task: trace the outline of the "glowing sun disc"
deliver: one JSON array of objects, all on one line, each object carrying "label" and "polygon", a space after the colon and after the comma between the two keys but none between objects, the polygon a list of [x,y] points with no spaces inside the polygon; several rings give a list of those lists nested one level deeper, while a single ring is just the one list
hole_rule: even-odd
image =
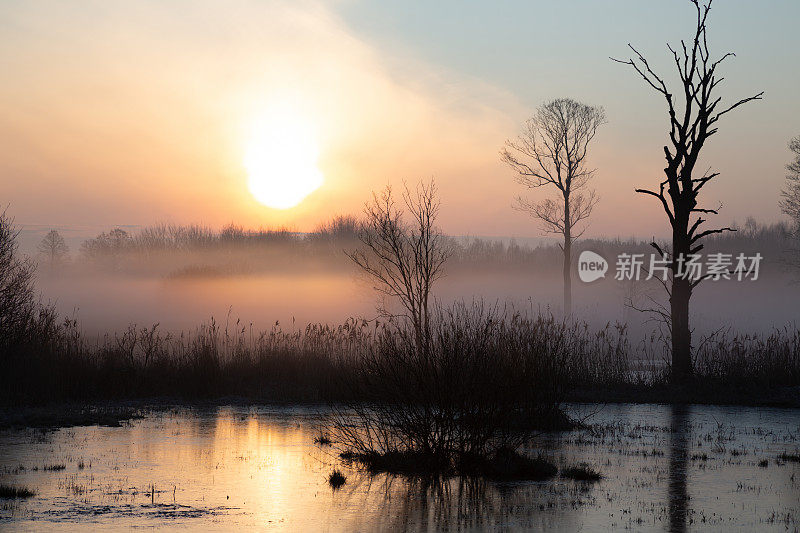
[{"label": "glowing sun disc", "polygon": [[297,205],[322,185],[324,178],[317,166],[319,151],[313,127],[299,116],[288,112],[274,112],[261,118],[255,123],[245,152],[244,165],[248,174],[248,187],[255,199],[266,206],[278,209],[287,209]]}]

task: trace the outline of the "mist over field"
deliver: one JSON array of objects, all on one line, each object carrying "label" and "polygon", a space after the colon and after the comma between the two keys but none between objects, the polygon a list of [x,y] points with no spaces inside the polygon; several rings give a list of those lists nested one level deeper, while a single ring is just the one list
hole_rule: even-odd
[{"label": "mist over field", "polygon": [[[37,286],[45,300],[53,302],[62,315],[76,318],[85,332],[91,335],[114,334],[133,324],[143,328],[158,323],[161,330],[172,332],[190,331],[213,318],[222,326],[247,328],[257,332],[279,325],[283,330],[301,329],[312,323],[342,324],[349,317],[373,319],[379,299],[371,283],[344,254],[359,246],[353,235],[322,240],[310,234],[279,231],[271,239],[222,245],[149,250],[132,247],[111,261],[89,257],[74,244],[69,261],[52,268],[40,259]],[[692,304],[693,322],[699,337],[725,327],[739,333],[765,333],[788,326],[795,326],[800,319],[798,271],[791,266],[793,241],[779,237],[777,228],[749,228],[709,244],[708,252],[763,254],[758,279],[707,281],[699,286]],[[434,293],[438,301],[446,305],[456,301],[478,299],[524,312],[561,314],[561,276],[558,247],[549,243],[526,244],[482,238],[452,239],[458,249]],[[574,316],[595,328],[614,322],[626,324],[633,339],[648,335],[660,327],[651,314],[634,310],[628,303],[647,308],[650,298],[665,303],[665,289],[654,279],[634,281],[615,279],[617,253],[643,253],[648,260],[652,250],[645,241],[594,240],[580,243],[581,248],[598,252],[610,262],[605,277],[590,283],[574,282]],[[32,242],[38,235],[31,232],[26,238]]]}]

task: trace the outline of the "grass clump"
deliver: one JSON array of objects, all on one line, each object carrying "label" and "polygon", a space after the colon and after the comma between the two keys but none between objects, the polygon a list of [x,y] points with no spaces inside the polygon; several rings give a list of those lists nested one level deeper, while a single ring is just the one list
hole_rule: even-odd
[{"label": "grass clump", "polygon": [[789,462],[800,463],[800,453],[794,452],[796,453],[788,453],[784,452],[779,455],[778,459],[784,462]]},{"label": "grass clump", "polygon": [[343,485],[346,483],[346,476],[344,476],[340,470],[336,469],[328,476],[328,482],[331,487],[335,490],[339,489]]},{"label": "grass clump", "polygon": [[314,443],[319,445],[322,446],[329,446],[333,443],[332,442],[328,435],[324,433],[321,433],[314,438]]},{"label": "grass clump", "polygon": [[562,477],[563,477],[577,481],[588,482],[595,482],[602,479],[602,475],[587,464],[582,464],[565,468],[561,472]]},{"label": "grass clump", "polygon": [[368,451],[359,453],[355,452],[345,452],[340,455],[345,461],[357,463],[364,467],[371,474],[387,473],[395,475],[418,476],[426,476],[431,474],[452,473],[452,466],[446,457],[434,454],[417,451],[409,451],[392,450],[387,452]]},{"label": "grass clump", "polygon": [[516,452],[533,430],[563,423],[564,416],[559,407],[564,388],[573,369],[571,362],[579,344],[569,327],[551,317],[524,315],[505,308],[474,303],[434,308],[428,327],[423,334],[408,325],[393,323],[378,331],[372,346],[351,360],[351,372],[341,386],[354,400],[335,410],[332,422],[333,439],[370,471],[409,474],[474,474],[492,478],[540,479],[556,474],[539,461],[529,460]]},{"label": "grass clump", "polygon": [[30,489],[26,487],[18,487],[4,484],[0,484],[0,498],[9,499],[20,499],[29,498],[35,496],[35,491]]},{"label": "grass clump", "polygon": [[557,472],[557,468],[546,460],[540,457],[532,458],[509,448],[502,448],[489,455],[471,453],[461,454],[452,459],[446,456],[416,451],[394,451],[383,453],[374,452],[358,453],[346,452],[340,455],[344,460],[361,464],[372,474],[384,473],[414,477],[458,476],[469,477],[480,477],[494,481],[540,481],[552,478]]},{"label": "grass clump", "polygon": [[558,470],[555,466],[542,457],[533,458],[509,448],[501,448],[488,457],[474,456],[462,457],[458,465],[460,475],[475,475],[495,481],[541,481],[549,479],[556,475]]}]

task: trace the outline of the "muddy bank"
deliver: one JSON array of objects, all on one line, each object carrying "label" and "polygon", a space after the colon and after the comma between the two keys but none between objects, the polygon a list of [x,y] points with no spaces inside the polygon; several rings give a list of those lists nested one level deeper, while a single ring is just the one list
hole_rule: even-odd
[{"label": "muddy bank", "polygon": [[[201,411],[229,406],[242,408],[268,406],[279,408],[288,407],[298,407],[315,410],[326,410],[329,405],[318,400],[298,401],[294,398],[279,399],[238,396],[226,396],[214,399],[198,400],[171,397],[151,398],[98,402],[76,402],[29,406],[0,406],[0,429],[30,428],[35,429],[52,429],[83,426],[95,426],[116,427],[142,417],[149,412],[165,412],[177,409],[188,409]],[[670,386],[637,386],[629,385],[612,388],[578,389],[568,392],[563,400],[567,403],[594,404],[625,404],[644,405],[648,404],[761,407],[800,409],[800,387],[785,387],[768,390],[739,389],[730,387]]]},{"label": "muddy bank", "polygon": [[694,384],[685,386],[645,386],[627,385],[610,388],[581,389],[570,391],[566,396],[566,401],[578,403],[619,403],[642,404],[704,405],[763,407],[800,408],[800,387],[783,387],[765,390],[761,389],[749,389],[726,386],[705,386]]}]

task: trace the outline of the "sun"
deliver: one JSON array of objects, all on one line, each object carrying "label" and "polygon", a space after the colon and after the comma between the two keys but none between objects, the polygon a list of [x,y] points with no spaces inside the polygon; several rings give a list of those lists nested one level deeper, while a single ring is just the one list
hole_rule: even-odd
[{"label": "sun", "polygon": [[255,120],[247,143],[244,159],[244,165],[248,174],[248,187],[255,199],[266,206],[278,209],[287,209],[296,206],[323,184],[324,176],[317,166],[319,151],[315,129],[312,123],[299,114],[289,109],[275,109],[262,115]]}]

